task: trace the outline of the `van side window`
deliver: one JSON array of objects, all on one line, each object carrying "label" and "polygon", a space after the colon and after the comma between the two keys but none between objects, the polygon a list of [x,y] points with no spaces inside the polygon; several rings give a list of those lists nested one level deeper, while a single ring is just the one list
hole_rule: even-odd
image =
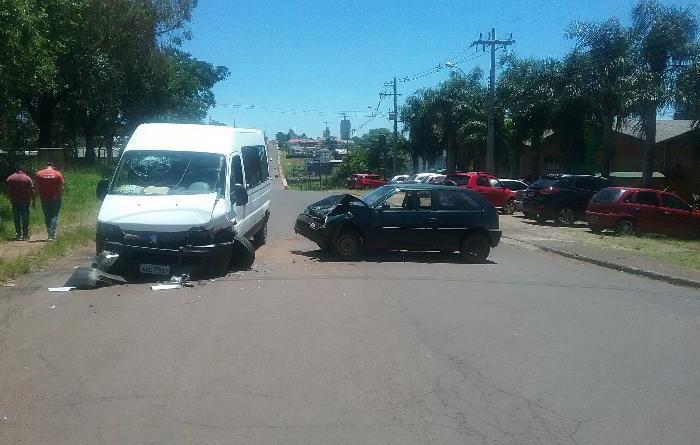
[{"label": "van side window", "polygon": [[268,160],[266,150],[264,146],[257,146],[258,155],[259,159],[260,177],[261,182],[264,182],[268,180],[269,176]]},{"label": "van side window", "polygon": [[237,155],[232,158],[231,165],[230,187],[231,193],[231,198],[233,201],[233,192],[232,192],[234,184],[243,184],[243,176],[241,160],[240,156]]},{"label": "van side window", "polygon": [[261,182],[260,171],[261,173],[260,161],[257,146],[242,147],[242,156],[246,182],[246,188],[251,189],[259,185]]}]

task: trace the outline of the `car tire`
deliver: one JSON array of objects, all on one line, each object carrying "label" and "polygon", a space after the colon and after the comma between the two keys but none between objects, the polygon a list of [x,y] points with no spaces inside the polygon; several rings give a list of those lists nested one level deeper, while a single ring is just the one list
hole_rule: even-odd
[{"label": "car tire", "polygon": [[512,215],[515,211],[515,205],[514,200],[510,199],[502,208],[501,213],[505,215]]},{"label": "car tire", "polygon": [[344,259],[352,259],[358,257],[362,249],[362,240],[359,234],[353,230],[344,230],[336,237],[333,243],[333,250],[336,255]]},{"label": "car tire", "polygon": [[633,221],[629,219],[622,219],[616,223],[615,227],[615,231],[617,235],[623,236],[627,236],[635,234],[635,226]]},{"label": "car tire", "polygon": [[570,226],[574,224],[576,220],[576,218],[574,210],[568,207],[563,207],[565,208],[560,209],[555,219],[556,223],[561,226]]},{"label": "car tire", "polygon": [[258,248],[266,244],[268,226],[267,219],[264,224],[255,234],[253,238],[253,244],[255,248]]},{"label": "car tire", "polygon": [[490,253],[491,246],[488,238],[484,234],[478,233],[473,233],[466,236],[462,242],[460,252],[467,261],[482,263],[486,261]]},{"label": "car tire", "polygon": [[537,222],[541,224],[545,223],[548,219],[546,216],[539,214],[535,216],[535,218]]},{"label": "car tire", "polygon": [[528,219],[537,219],[537,214],[532,213],[523,211],[523,216]]},{"label": "car tire", "polygon": [[255,262],[255,249],[248,239],[241,237],[236,237],[233,244],[230,264],[234,270],[249,270]]}]

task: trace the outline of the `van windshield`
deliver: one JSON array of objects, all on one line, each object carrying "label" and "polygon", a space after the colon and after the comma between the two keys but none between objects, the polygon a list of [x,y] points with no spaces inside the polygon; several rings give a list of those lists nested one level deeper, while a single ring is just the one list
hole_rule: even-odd
[{"label": "van windshield", "polygon": [[224,196],[225,180],[225,157],[219,154],[196,152],[164,151],[143,151],[136,150],[125,152],[116,172],[110,193],[118,195],[187,195],[216,193],[220,196]]}]

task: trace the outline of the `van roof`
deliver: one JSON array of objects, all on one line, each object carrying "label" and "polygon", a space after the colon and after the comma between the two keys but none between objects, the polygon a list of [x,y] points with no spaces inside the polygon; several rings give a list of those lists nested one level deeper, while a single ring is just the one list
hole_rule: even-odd
[{"label": "van roof", "polygon": [[185,151],[198,151],[211,153],[226,154],[230,153],[236,141],[243,145],[257,145],[263,143],[262,132],[256,129],[234,128],[223,126],[188,124],[151,123],[139,125],[126,146],[125,151],[134,150],[162,150]]}]

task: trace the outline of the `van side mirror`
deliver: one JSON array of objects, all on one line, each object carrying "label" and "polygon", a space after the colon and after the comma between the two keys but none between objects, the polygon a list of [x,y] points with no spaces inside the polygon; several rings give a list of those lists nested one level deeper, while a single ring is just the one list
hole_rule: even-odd
[{"label": "van side mirror", "polygon": [[98,199],[98,200],[103,201],[105,198],[107,194],[109,187],[109,180],[105,179],[101,179],[97,184],[96,189],[96,195]]},{"label": "van side mirror", "polygon": [[249,199],[247,189],[241,184],[233,184],[231,192],[231,199],[234,204],[238,206],[242,206],[247,204]]}]

